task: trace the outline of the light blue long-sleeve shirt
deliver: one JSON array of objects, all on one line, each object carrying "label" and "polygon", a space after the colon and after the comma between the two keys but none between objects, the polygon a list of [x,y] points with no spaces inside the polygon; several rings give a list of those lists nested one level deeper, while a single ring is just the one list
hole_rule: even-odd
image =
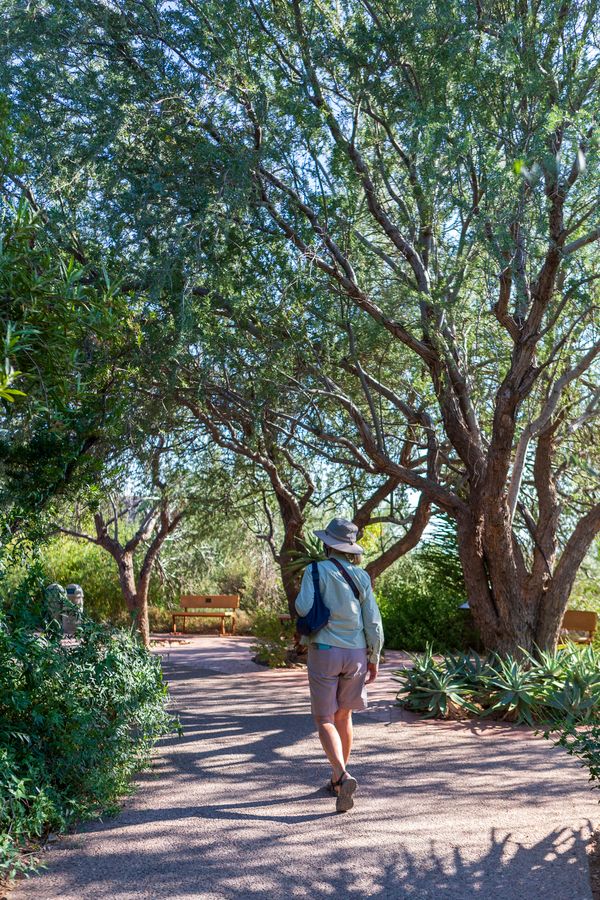
[{"label": "light blue long-sleeve shirt", "polygon": [[[381,617],[372,588],[370,578],[365,570],[348,562],[343,556],[333,554],[345,568],[359,590],[359,599],[355,598],[354,593],[332,561],[325,560],[318,563],[319,581],[322,599],[330,611],[330,617],[327,624],[308,638],[302,637],[302,643],[321,643],[344,648],[355,649],[368,648],[368,662],[378,664],[384,637]],[[312,606],[314,598],[314,588],[310,564],[304,573],[299,594],[294,604],[299,617],[306,615]]]}]

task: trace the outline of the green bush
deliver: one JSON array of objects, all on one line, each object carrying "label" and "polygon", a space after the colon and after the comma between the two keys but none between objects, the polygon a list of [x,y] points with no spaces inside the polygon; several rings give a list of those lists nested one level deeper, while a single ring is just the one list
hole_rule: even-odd
[{"label": "green bush", "polygon": [[376,594],[383,621],[386,647],[393,649],[419,651],[431,644],[437,649],[454,649],[466,646],[468,641],[464,611],[459,608],[464,600],[460,593],[444,589],[436,584],[434,573],[430,572],[418,561],[405,561],[390,574],[381,576],[376,585]]},{"label": "green bush", "polygon": [[409,579],[404,579],[402,572],[391,578],[386,579],[385,584],[377,585],[377,599],[382,617],[386,647],[390,649],[415,651],[424,650],[429,643],[439,649],[454,649],[466,646],[465,619],[457,599],[438,594],[426,585],[416,585]]},{"label": "green bush", "polygon": [[0,879],[32,866],[20,852],[49,831],[63,831],[76,821],[115,810],[119,798],[130,790],[132,775],[148,761],[151,749],[158,736],[173,730],[175,723],[166,712],[167,694],[158,658],[152,656],[142,647],[132,632],[109,629],[86,618],[78,631],[76,642],[63,643],[57,623],[43,620],[23,595],[8,610],[0,611]]},{"label": "green bush", "polygon": [[285,667],[288,663],[288,657],[291,647],[295,630],[294,625],[291,621],[281,622],[276,611],[260,608],[254,614],[252,625],[252,632],[257,642],[250,647],[256,655],[256,661],[272,668]]},{"label": "green bush", "polygon": [[65,536],[58,536],[43,547],[41,551],[41,560],[47,580],[64,585],[74,583],[82,585],[84,592],[84,608],[87,615],[99,622],[110,622],[116,625],[128,625],[129,617],[125,605],[119,581],[117,567],[112,557],[103,549],[86,541],[78,540]]},{"label": "green bush", "polygon": [[424,655],[414,657],[412,666],[395,671],[394,676],[401,684],[397,699],[400,705],[430,717],[487,716],[532,725],[536,723],[584,723],[596,721],[600,715],[600,654],[591,647],[581,649],[572,644],[551,652],[540,653],[535,657],[526,654],[522,659],[494,655],[486,659],[473,652],[461,654],[446,654],[436,659],[430,647]]},{"label": "green bush", "polygon": [[559,729],[553,729],[544,733],[544,737],[553,739],[556,746],[561,746],[571,755],[579,759],[582,766],[588,769],[590,782],[592,782],[592,787],[600,788],[600,724],[592,724],[585,726],[577,726],[572,722],[564,722]]},{"label": "green bush", "polygon": [[386,646],[391,649],[422,651],[430,644],[438,650],[448,650],[475,645],[475,635],[469,631],[469,618],[460,607],[465,601],[466,596],[453,525],[440,517],[434,531],[422,547],[402,559],[376,581],[376,593],[383,620]]}]

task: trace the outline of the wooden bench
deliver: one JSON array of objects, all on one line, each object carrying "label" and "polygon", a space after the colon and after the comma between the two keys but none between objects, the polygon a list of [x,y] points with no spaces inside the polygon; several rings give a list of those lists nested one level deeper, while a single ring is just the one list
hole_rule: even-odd
[{"label": "wooden bench", "polygon": [[[593,641],[597,626],[598,614],[592,611],[567,610],[564,615],[561,627],[561,637],[565,636],[574,643],[591,644]],[[571,636],[571,632],[577,633],[575,636]]]},{"label": "wooden bench", "polygon": [[187,618],[198,617],[207,617],[220,618],[220,634],[225,636],[225,618],[231,618],[231,635],[235,630],[235,614],[234,610],[239,608],[239,595],[183,595],[180,599],[180,605],[183,611],[172,613],[172,632],[176,634],[176,620],[179,618],[183,620],[182,632],[185,632],[185,623]]}]

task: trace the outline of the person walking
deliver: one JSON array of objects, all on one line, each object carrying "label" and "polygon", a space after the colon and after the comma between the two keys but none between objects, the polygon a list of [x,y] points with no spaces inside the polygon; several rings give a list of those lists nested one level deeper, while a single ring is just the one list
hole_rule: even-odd
[{"label": "person walking", "polygon": [[336,795],[336,811],[345,812],[353,807],[357,781],[347,770],[353,739],[352,711],[367,709],[366,685],[376,680],[383,641],[383,630],[381,617],[367,572],[357,565],[364,551],[357,542],[358,526],[344,518],[336,517],[324,529],[313,532],[323,543],[327,559],[305,569],[295,607],[299,617],[304,617],[311,611],[318,590],[329,615],[325,625],[307,636],[303,635],[300,642],[308,645],[308,673],[312,714],[316,723],[321,744],[332,768],[331,779],[327,786],[329,793]]}]

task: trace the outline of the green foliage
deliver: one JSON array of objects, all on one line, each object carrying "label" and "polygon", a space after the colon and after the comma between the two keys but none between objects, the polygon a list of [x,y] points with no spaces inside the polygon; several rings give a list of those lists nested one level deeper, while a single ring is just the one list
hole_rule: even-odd
[{"label": "green foliage", "polygon": [[35,574],[0,614],[0,834],[0,876],[10,876],[33,865],[19,852],[49,831],[62,831],[77,821],[115,810],[120,797],[129,791],[133,773],[148,762],[151,749],[157,737],[173,730],[175,724],[166,711],[167,695],[159,660],[148,653],[131,632],[112,630],[85,619],[78,632],[76,643],[63,644],[57,622],[44,621],[28,600],[35,583]]},{"label": "green foliage", "polygon": [[294,632],[294,622],[280,621],[276,611],[259,608],[254,615],[252,625],[252,632],[257,642],[251,648],[256,655],[257,662],[267,665],[272,668],[280,668],[286,666]]},{"label": "green foliage", "polygon": [[435,662],[431,649],[430,647],[422,657],[413,657],[413,666],[402,670],[403,686],[401,693],[406,695],[403,701],[407,708],[423,713],[426,717],[447,718],[463,712],[472,707],[468,699],[471,692],[471,686],[457,666],[448,665],[444,668]]},{"label": "green foliage", "polygon": [[376,593],[382,616],[387,648],[416,651],[423,650],[430,644],[437,649],[453,649],[467,646],[474,641],[468,627],[468,618],[460,607],[467,597],[453,532],[442,519],[423,547],[400,560],[396,565],[377,580]]},{"label": "green foliage", "polygon": [[37,517],[50,498],[63,490],[67,484],[88,484],[97,478],[101,460],[108,450],[101,438],[117,442],[119,420],[127,405],[124,388],[124,358],[136,342],[133,315],[138,301],[124,296],[103,271],[76,262],[73,253],[49,237],[46,221],[35,207],[23,200],[14,208],[3,202],[0,223],[0,335],[4,335],[0,363],[0,412],[4,413],[0,438],[0,502],[17,510],[22,519]]},{"label": "green foliage", "polygon": [[559,730],[553,729],[545,732],[544,737],[553,739],[555,744],[564,748],[571,755],[580,760],[582,766],[589,770],[589,779],[593,787],[600,788],[600,724],[577,726],[571,721],[563,723]]},{"label": "green foliage", "polygon": [[15,370],[12,364],[11,359],[19,347],[20,339],[20,335],[14,331],[12,323],[8,322],[6,326],[6,332],[4,342],[4,359],[2,369],[0,369],[0,400],[13,403],[16,398],[25,396],[24,392],[12,387],[13,383],[22,373]]},{"label": "green foliage", "polygon": [[443,718],[460,715],[472,715],[497,718],[532,725],[537,722],[586,723],[598,718],[600,707],[600,655],[590,647],[582,649],[570,644],[552,653],[546,652],[534,656],[526,654],[521,658],[493,656],[483,659],[473,651],[462,654],[445,654],[435,659],[430,647],[423,656],[413,656],[413,664],[393,674],[402,684],[397,696],[399,703],[409,709],[432,716]]},{"label": "green foliage", "polygon": [[116,565],[112,557],[99,547],[88,542],[74,539],[66,536],[59,536],[41,548],[40,559],[47,581],[65,585],[72,583],[81,584],[84,590],[84,609],[86,614],[96,621],[122,625],[129,625],[129,619],[123,598]]}]

